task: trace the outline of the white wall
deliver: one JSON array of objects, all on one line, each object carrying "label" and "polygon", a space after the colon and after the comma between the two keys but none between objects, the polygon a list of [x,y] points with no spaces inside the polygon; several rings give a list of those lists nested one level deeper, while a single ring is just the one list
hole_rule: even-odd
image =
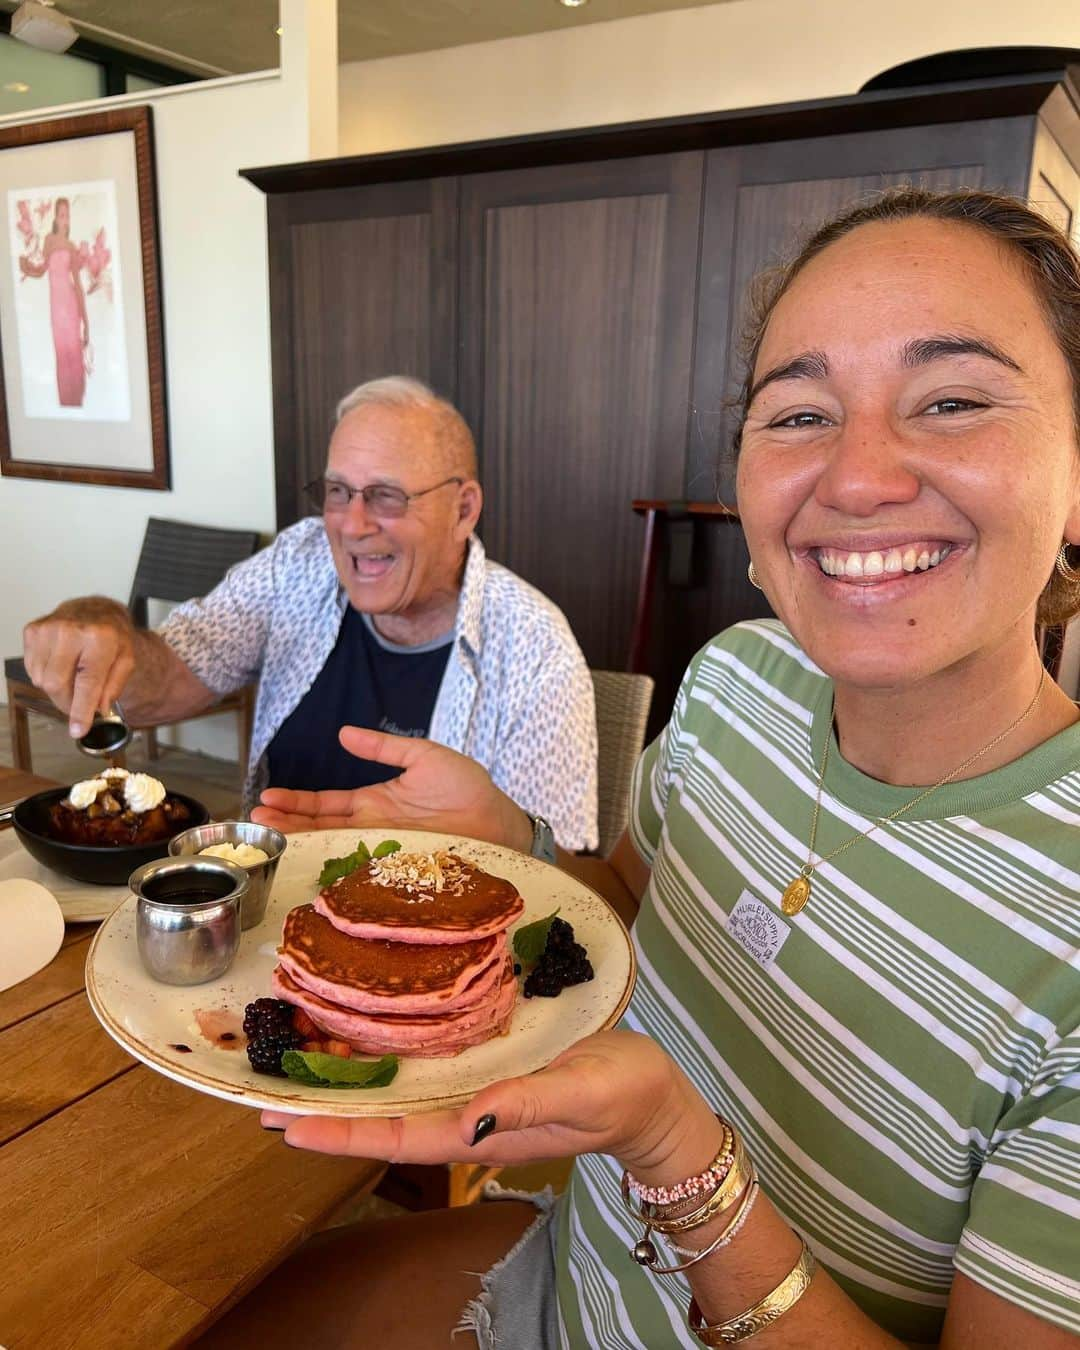
[{"label": "white wall", "polygon": [[905,60],[955,48],[1012,44],[1080,47],[1080,4],[1072,0],[819,0],[736,0],[725,3],[426,53],[342,66],[339,73],[341,154],[357,154],[854,93],[867,78]]},{"label": "white wall", "polygon": [[[325,0],[282,0],[282,20],[292,39],[282,47],[282,70],[57,110],[89,112],[134,102],[153,104],[172,488],[168,493],[0,477],[0,654],[18,654],[23,624],[72,594],[103,593],[126,602],[148,515],[274,533],[275,515],[265,196],[237,175],[240,168],[306,159],[336,151],[336,126],[322,109],[316,130],[309,115],[309,91],[334,96],[335,61],[320,79],[310,67],[313,46],[332,55],[325,28],[336,32]],[[230,716],[189,724],[183,743],[227,757],[235,754],[235,718]]]},{"label": "white wall", "polygon": [[148,515],[272,532],[275,523],[264,196],[236,174],[239,168],[306,156],[306,121],[281,80],[275,74],[261,80],[192,89],[153,102],[172,482],[170,493],[0,477],[0,651],[7,656],[21,651],[21,626],[70,595],[98,592],[126,601]]}]

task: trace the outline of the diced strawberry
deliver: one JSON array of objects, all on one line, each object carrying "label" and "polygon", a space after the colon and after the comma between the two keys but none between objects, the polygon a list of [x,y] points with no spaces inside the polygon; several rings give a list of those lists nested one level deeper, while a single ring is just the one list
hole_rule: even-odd
[{"label": "diced strawberry", "polygon": [[300,1047],[301,1050],[307,1052],[315,1052],[326,1053],[326,1045],[322,1040],[312,1039],[303,1042]]},{"label": "diced strawberry", "polygon": [[325,1044],[326,1053],[340,1057],[347,1058],[351,1057],[352,1050],[350,1045],[346,1042],[339,1040],[328,1040]]},{"label": "diced strawberry", "polygon": [[317,1036],[318,1028],[303,1009],[295,1007],[292,1014],[292,1024],[295,1031],[302,1037],[311,1038]]}]

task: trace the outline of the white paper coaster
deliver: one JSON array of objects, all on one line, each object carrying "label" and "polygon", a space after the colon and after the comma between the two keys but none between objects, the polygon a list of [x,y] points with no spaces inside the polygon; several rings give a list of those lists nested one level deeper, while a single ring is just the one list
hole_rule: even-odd
[{"label": "white paper coaster", "polygon": [[60,949],[64,934],[64,918],[56,899],[45,887],[34,881],[22,879],[0,880],[0,966],[0,990],[6,989],[30,977],[49,963]]}]

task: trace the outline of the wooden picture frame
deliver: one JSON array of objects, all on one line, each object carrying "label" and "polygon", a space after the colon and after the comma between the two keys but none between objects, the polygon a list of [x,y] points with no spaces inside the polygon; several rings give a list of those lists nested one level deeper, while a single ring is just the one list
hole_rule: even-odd
[{"label": "wooden picture frame", "polygon": [[166,490],[170,485],[164,353],[151,109],[145,106],[25,124],[0,130],[0,206],[4,221],[4,257],[0,258],[0,473],[6,476]]}]

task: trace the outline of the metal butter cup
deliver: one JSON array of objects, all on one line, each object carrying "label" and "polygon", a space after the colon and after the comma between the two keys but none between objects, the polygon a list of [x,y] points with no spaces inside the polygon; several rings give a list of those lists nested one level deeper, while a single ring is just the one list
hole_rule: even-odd
[{"label": "metal butter cup", "polygon": [[136,932],[139,955],[147,971],[161,982],[177,985],[196,985],[218,978],[227,971],[236,955],[241,935],[241,907],[249,885],[246,870],[220,858],[170,857],[149,861],[130,875],[129,886],[137,898]]},{"label": "metal butter cup", "polygon": [[268,855],[267,861],[250,865],[236,864],[248,875],[249,885],[241,907],[242,926],[245,931],[262,922],[279,861],[287,846],[287,838],[276,829],[247,821],[220,821],[190,828],[176,835],[169,843],[169,853],[174,856],[201,855],[203,849],[218,844],[246,844],[260,848]]}]

